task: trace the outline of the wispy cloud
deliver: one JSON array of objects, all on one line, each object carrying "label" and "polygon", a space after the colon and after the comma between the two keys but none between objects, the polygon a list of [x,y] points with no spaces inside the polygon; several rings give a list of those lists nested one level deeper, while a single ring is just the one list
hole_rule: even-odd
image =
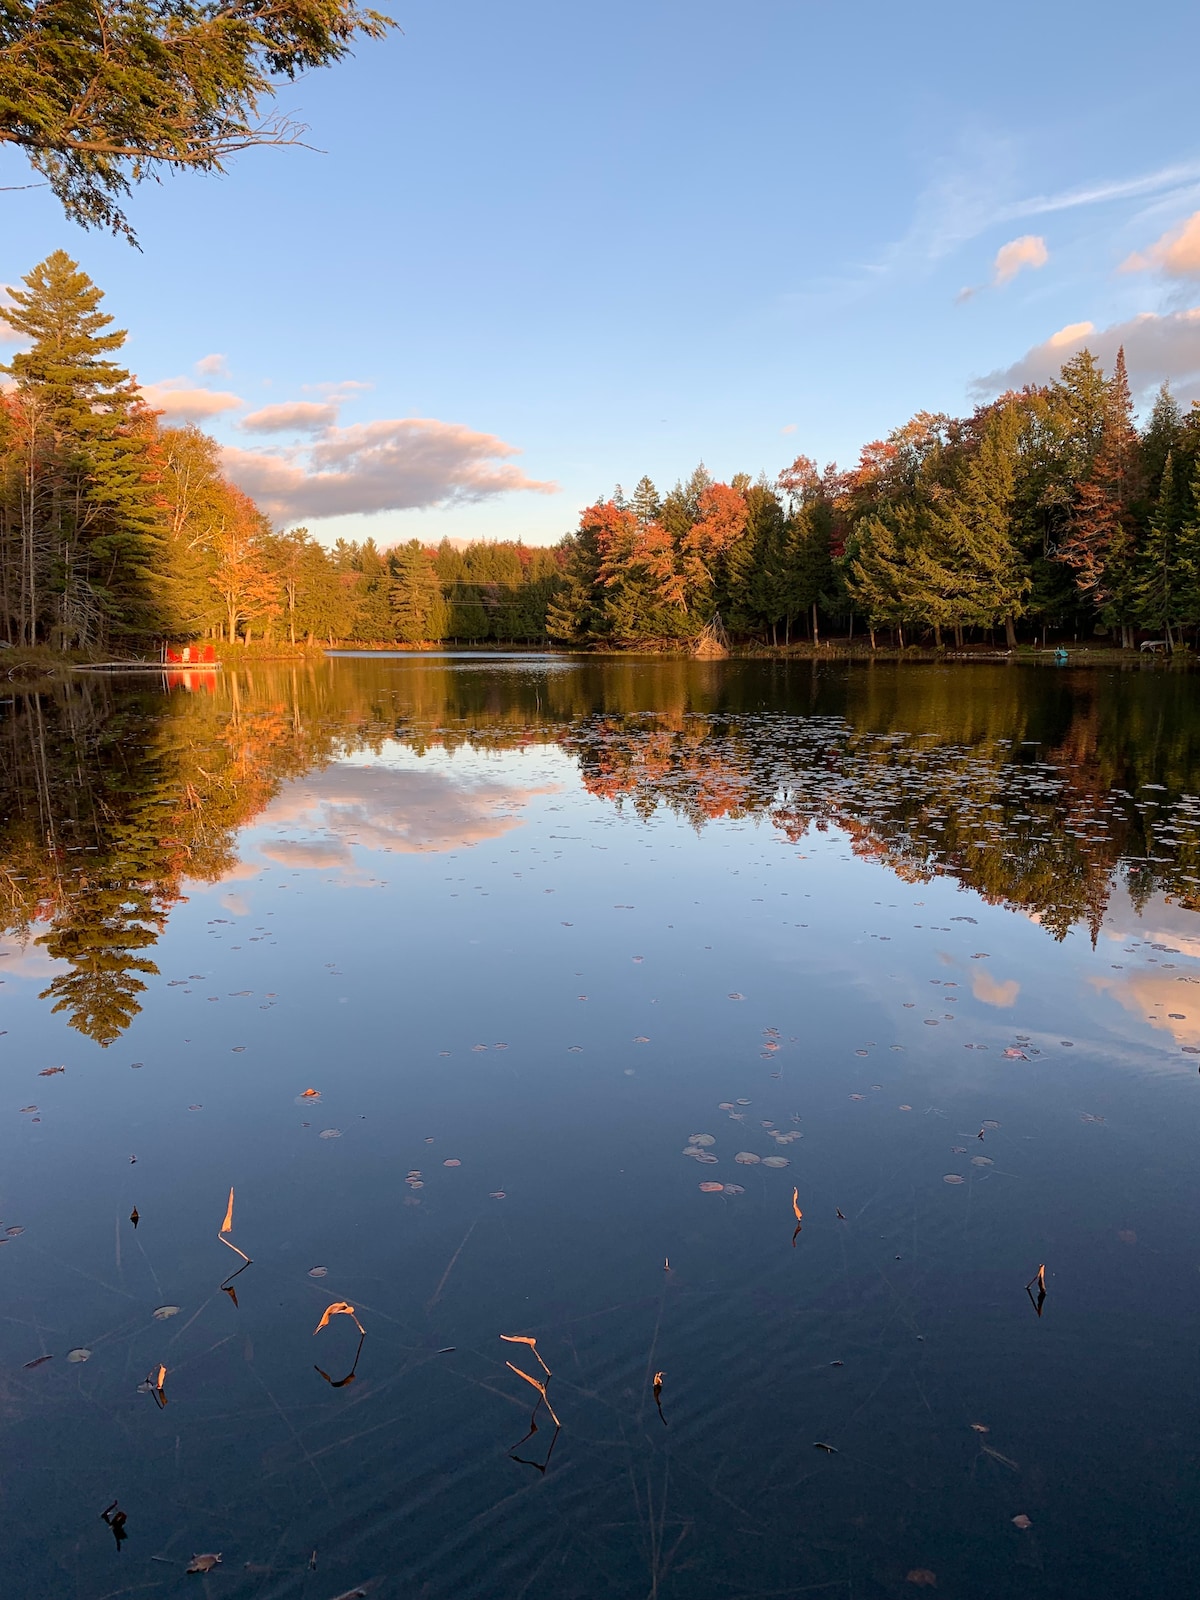
[{"label": "wispy cloud", "polygon": [[203,357],[195,363],[194,369],[198,375],[209,377],[220,376],[228,376],[229,370],[226,355],[218,353],[212,353]]},{"label": "wispy cloud", "polygon": [[556,493],[558,485],[530,478],[509,459],[521,452],[495,435],[474,431],[464,425],[420,418],[401,418],[325,429],[310,446],[271,453],[228,447],[223,454],[229,475],[269,513],[286,520],[413,509],[480,501],[511,492]]}]

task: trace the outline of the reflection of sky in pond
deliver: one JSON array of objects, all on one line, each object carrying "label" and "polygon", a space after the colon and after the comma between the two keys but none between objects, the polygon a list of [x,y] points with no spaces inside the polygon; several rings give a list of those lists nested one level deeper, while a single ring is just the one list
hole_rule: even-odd
[{"label": "reflection of sky in pond", "polygon": [[[936,1572],[939,1592],[1003,1600],[1185,1593],[1200,1550],[1187,1510],[1197,1483],[1188,1416],[1200,1303],[1193,1234],[1199,1005],[1200,933],[1175,881],[1143,889],[1092,839],[1078,806],[1135,786],[1124,772],[1079,784],[1103,743],[1052,757],[1074,810],[1035,811],[1048,766],[1009,773],[964,737],[872,777],[867,750],[938,733],[939,722],[849,721],[831,706],[807,729],[787,685],[760,684],[746,719],[611,708],[625,664],[590,669],[583,711],[540,723],[537,697],[481,701],[418,672],[347,661],[291,703],[286,675],[243,686],[238,727],[180,701],[142,743],[234,776],[152,834],[186,841],[138,1010],[105,1050],[37,996],[67,963],[10,934],[3,943],[0,1228],[24,1227],[0,1248],[9,1543],[6,1593],[106,1595],[180,1582],[193,1553],[222,1550],[221,1592],[238,1597],[420,1593],[528,1600],[820,1593],[899,1597],[911,1572]],[[1039,836],[1004,885],[959,826],[1026,828]],[[520,1377],[542,1369],[500,1333],[537,1335],[561,1437]],[[246,1270],[216,1238],[231,1185],[238,1196],[230,1240],[254,1259]],[[130,1519],[120,1556],[99,1514],[116,1497]],[[1187,771],[1158,799],[1182,827]],[[1044,1261],[1048,1288],[1041,1318],[1023,1288]],[[165,1364],[165,1410],[137,1387]],[[366,1339],[344,1313],[312,1332],[330,1303],[353,1304]],[[1049,717],[1034,679],[1020,717]]]}]

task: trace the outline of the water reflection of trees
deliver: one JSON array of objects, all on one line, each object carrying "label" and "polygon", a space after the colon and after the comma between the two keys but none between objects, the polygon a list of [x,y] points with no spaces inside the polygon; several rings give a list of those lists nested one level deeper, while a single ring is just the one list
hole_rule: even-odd
[{"label": "water reflection of trees", "polygon": [[417,753],[468,746],[498,751],[552,742],[574,757],[588,791],[645,817],[664,806],[699,828],[716,818],[762,817],[796,843],[813,831],[841,830],[855,854],[879,861],[908,882],[950,875],[992,902],[1019,905],[1060,938],[1077,922],[1097,932],[1116,874],[1123,878],[1136,905],[1158,890],[1200,910],[1200,805],[1189,797],[1200,771],[1196,681],[1188,677],[979,669],[819,669],[759,663],[704,664],[670,660],[532,664],[442,661],[323,663],[224,674],[203,693],[85,677],[14,695],[0,710],[0,910],[5,930],[63,963],[43,995],[79,1030],[104,1045],[117,1038],[140,1008],[139,996],[157,969],[150,953],[188,879],[215,882],[236,866],[236,832],[262,810],[284,781],[395,737]]}]

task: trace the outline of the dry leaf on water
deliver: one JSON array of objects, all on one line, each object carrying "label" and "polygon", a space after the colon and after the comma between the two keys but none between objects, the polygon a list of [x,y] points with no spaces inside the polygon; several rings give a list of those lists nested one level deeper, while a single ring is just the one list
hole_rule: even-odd
[{"label": "dry leaf on water", "polygon": [[916,1586],[937,1588],[936,1574],[931,1569],[912,1569],[907,1573],[905,1581]]},{"label": "dry leaf on water", "polygon": [[314,1336],[327,1326],[332,1316],[337,1315],[347,1315],[353,1320],[361,1333],[366,1334],[355,1313],[355,1309],[351,1304],[344,1302],[334,1302],[327,1307],[314,1331]]},{"label": "dry leaf on water", "polygon": [[1013,1525],[1022,1530],[1026,1530],[1032,1526],[1031,1520],[1027,1515],[1022,1513],[1015,1516],[1011,1519]]},{"label": "dry leaf on water", "polygon": [[794,1187],[793,1192],[793,1209],[795,1217],[798,1222],[802,1221],[803,1214],[798,1202],[798,1189]]},{"label": "dry leaf on water", "polygon": [[164,1321],[169,1319],[178,1314],[181,1308],[178,1305],[168,1304],[160,1306],[154,1310],[152,1314],[155,1320]]},{"label": "dry leaf on water", "polygon": [[214,1569],[222,1560],[221,1553],[205,1553],[194,1555],[186,1570],[189,1573],[205,1574]]},{"label": "dry leaf on water", "polygon": [[233,1223],[234,1201],[234,1190],[231,1185],[227,1207],[223,1223],[219,1232],[223,1235],[231,1232]]},{"label": "dry leaf on water", "polygon": [[536,1337],[523,1335],[499,1335],[502,1341],[527,1345],[531,1350],[548,1377],[553,1375],[536,1348]]}]

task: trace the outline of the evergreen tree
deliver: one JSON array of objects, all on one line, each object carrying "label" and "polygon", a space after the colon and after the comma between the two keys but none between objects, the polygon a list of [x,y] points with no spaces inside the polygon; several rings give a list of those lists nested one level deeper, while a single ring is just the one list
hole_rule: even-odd
[{"label": "evergreen tree", "polygon": [[61,645],[105,644],[111,637],[152,633],[159,623],[151,571],[160,547],[151,458],[154,419],[142,408],[131,375],[108,358],[125,344],[125,332],[111,329],[112,318],[99,309],[103,293],[65,252],[58,249],[23,278],[24,287],[11,290],[5,319],[32,344],[0,369],[13,378],[21,460],[18,638],[29,645],[47,637]]},{"label": "evergreen tree", "polygon": [[439,640],[445,631],[447,617],[434,562],[418,540],[413,539],[393,552],[393,574],[390,591],[395,637],[406,643],[418,643]]},{"label": "evergreen tree", "polygon": [[662,508],[661,500],[653,483],[648,476],[643,475],[636,486],[629,506],[640,524],[644,526],[658,519]]},{"label": "evergreen tree", "polygon": [[1014,623],[1024,610],[1031,579],[1013,535],[1013,508],[1021,418],[1017,405],[1005,403],[991,409],[984,421],[977,447],[969,453],[951,492],[935,499],[930,506],[931,537],[921,553],[931,598],[936,597],[939,608],[930,610],[930,619],[940,625],[989,627],[1003,621],[1010,649],[1016,646]]},{"label": "evergreen tree", "polygon": [[1173,625],[1183,620],[1194,620],[1191,612],[1200,571],[1195,569],[1192,542],[1185,534],[1185,497],[1183,484],[1178,481],[1174,455],[1169,452],[1161,477],[1158,498],[1141,553],[1134,592],[1138,618],[1147,627],[1164,632],[1169,647],[1173,645]]},{"label": "evergreen tree", "polygon": [[1087,471],[1078,488],[1066,538],[1060,548],[1060,558],[1074,571],[1079,592],[1096,607],[1108,607],[1123,625],[1132,607],[1131,578],[1134,554],[1132,505],[1138,493],[1139,441],[1134,425],[1123,350],[1118,353],[1116,368],[1106,396],[1098,444]]}]

